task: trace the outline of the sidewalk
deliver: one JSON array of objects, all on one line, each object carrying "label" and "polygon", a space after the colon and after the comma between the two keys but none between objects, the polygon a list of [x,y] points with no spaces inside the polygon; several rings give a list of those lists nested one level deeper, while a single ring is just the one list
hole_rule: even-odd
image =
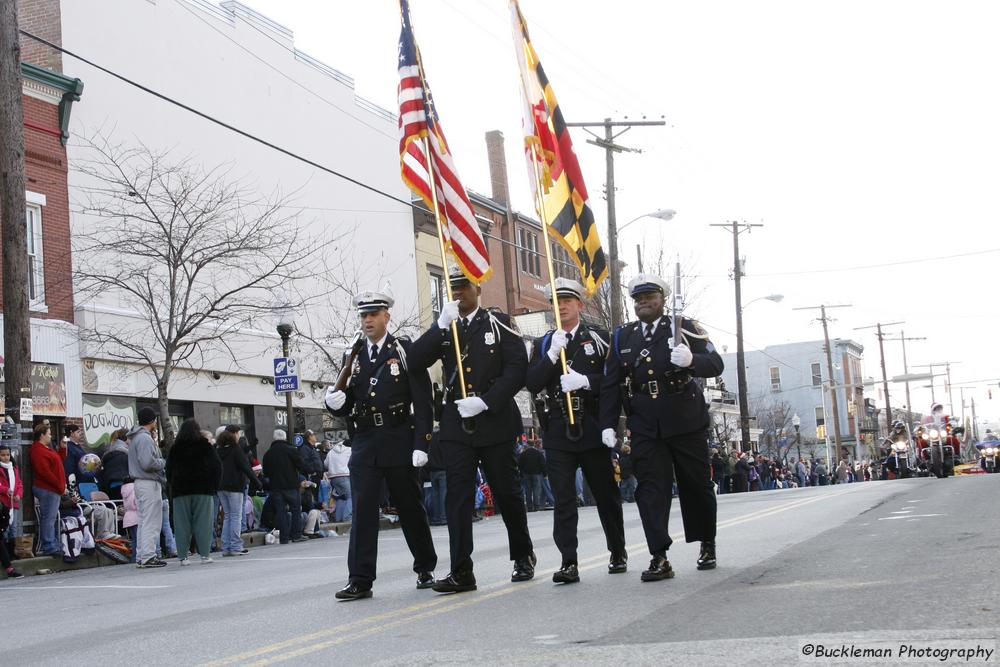
[{"label": "sidewalk", "polygon": [[[107,566],[122,565],[102,555],[96,549],[83,553],[74,563],[66,563],[60,558],[45,556],[13,561],[14,568],[26,576],[54,573]],[[249,549],[265,545],[265,532],[247,532],[242,535],[244,545]],[[318,528],[330,533],[334,533],[338,536],[349,534],[351,522],[323,523]],[[399,523],[383,517],[380,521],[380,530],[399,528]],[[131,562],[123,565],[134,566]],[[309,540],[313,542],[320,540]]]}]

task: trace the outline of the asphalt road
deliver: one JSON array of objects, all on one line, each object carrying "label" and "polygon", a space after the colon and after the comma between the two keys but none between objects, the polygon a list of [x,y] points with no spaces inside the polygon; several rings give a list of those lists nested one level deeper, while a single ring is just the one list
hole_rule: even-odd
[{"label": "asphalt road", "polygon": [[[697,544],[685,545],[676,502],[670,523],[677,541],[668,554],[678,575],[672,580],[642,584],[638,575],[648,562],[635,505],[626,505],[626,533],[632,557],[627,575],[607,575],[604,540],[593,508],[581,510],[581,584],[557,587],[550,579],[560,560],[551,540],[551,512],[528,514],[539,562],[534,581],[512,585],[505,534],[499,517],[475,525],[477,592],[453,596],[415,590],[410,559],[400,531],[382,532],[380,569],[373,600],[335,602],[331,594],[346,582],[347,536],[292,545],[255,548],[248,557],[146,571],[123,566],[0,582],[0,648],[3,665],[265,665],[274,663],[370,665],[467,664],[733,664],[781,662],[828,663],[805,648],[852,646],[896,651],[907,641],[920,648],[977,647],[995,650],[1000,629],[1000,522],[996,518],[1000,475],[946,479],[918,479],[722,496],[719,503],[719,569],[696,571]],[[440,559],[439,576],[447,572],[447,531],[433,528]]]}]

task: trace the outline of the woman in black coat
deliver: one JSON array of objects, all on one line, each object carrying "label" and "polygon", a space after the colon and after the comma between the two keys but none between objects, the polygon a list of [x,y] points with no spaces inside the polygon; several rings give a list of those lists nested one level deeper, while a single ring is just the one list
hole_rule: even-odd
[{"label": "woman in black coat", "polygon": [[221,462],[216,452],[194,419],[188,419],[182,425],[168,456],[165,470],[173,500],[174,531],[181,565],[189,565],[188,550],[193,535],[195,539],[202,563],[211,563],[210,551],[213,537],[214,512],[214,498],[219,488],[222,470]]}]

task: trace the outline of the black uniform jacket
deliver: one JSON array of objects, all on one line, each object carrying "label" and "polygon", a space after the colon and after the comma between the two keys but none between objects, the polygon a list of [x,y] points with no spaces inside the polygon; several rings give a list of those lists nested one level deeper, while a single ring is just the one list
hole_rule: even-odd
[{"label": "black uniform jacket", "polygon": [[413,367],[427,368],[439,359],[443,362],[443,378],[447,389],[439,436],[441,440],[463,442],[474,447],[483,447],[514,440],[521,434],[520,422],[514,401],[515,394],[524,386],[527,363],[527,352],[521,337],[512,331],[509,317],[503,313],[489,312],[480,307],[465,331],[459,323],[459,345],[462,355],[467,393],[473,393],[484,401],[488,409],[475,418],[476,430],[472,435],[464,433],[455,401],[462,398],[460,389],[451,329],[442,330],[435,324],[413,343],[410,353],[410,362]]},{"label": "black uniform jacket", "polygon": [[396,338],[389,334],[374,363],[370,360],[366,342],[356,358],[357,364],[346,389],[347,400],[341,409],[330,412],[339,417],[354,418],[357,424],[352,444],[351,465],[405,466],[412,465],[412,454],[415,448],[427,452],[432,431],[433,418],[430,380],[426,368],[412,365],[409,352],[414,343],[404,338]]},{"label": "black uniform jacket", "polygon": [[577,372],[588,377],[590,388],[571,393],[581,404],[582,411],[576,415],[579,420],[582,414],[583,438],[574,442],[567,437],[566,426],[566,400],[561,388],[562,365],[560,361],[553,363],[547,354],[550,344],[552,332],[534,342],[527,377],[527,389],[535,395],[547,393],[548,423],[543,434],[544,448],[549,449],[579,451],[602,447],[597,407],[603,378],[603,369],[609,342],[609,333],[599,328],[592,328],[581,322],[565,351],[567,365]]},{"label": "black uniform jacket", "polygon": [[[622,384],[630,377],[633,395],[630,401],[631,413],[627,422],[633,440],[665,438],[697,432],[709,428],[710,419],[703,393],[698,384],[691,379],[679,393],[667,393],[665,385],[667,379],[678,370],[686,371],[693,377],[718,377],[723,371],[723,362],[719,354],[698,325],[691,320],[682,319],[684,338],[693,355],[692,365],[685,369],[679,369],[670,362],[671,351],[667,344],[671,334],[671,318],[662,315],[650,342],[643,338],[641,322],[631,322],[618,327],[611,341],[601,388],[600,409],[601,428],[616,428],[626,395]],[[651,391],[650,381],[657,381],[659,391]]]}]

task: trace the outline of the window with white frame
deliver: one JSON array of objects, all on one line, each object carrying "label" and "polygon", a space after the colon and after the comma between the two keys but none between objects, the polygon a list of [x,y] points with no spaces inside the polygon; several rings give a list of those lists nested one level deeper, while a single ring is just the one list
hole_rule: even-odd
[{"label": "window with white frame", "polygon": [[432,317],[435,321],[439,317],[444,300],[443,289],[443,278],[436,268],[429,271],[429,283],[431,302]]},{"label": "window with white frame", "polygon": [[817,426],[821,426],[825,425],[825,411],[823,406],[816,406],[815,409],[815,420]]},{"label": "window with white frame", "polygon": [[41,206],[37,204],[27,204],[26,209],[26,227],[28,258],[28,286],[29,304],[34,305],[41,305],[45,304],[44,283],[44,272],[42,246],[42,215]]},{"label": "window with white frame", "polygon": [[818,361],[811,364],[812,386],[822,386],[822,378],[821,365]]},{"label": "window with white frame", "polygon": [[780,391],[781,387],[780,372],[780,367],[770,367],[770,373],[771,391]]}]

